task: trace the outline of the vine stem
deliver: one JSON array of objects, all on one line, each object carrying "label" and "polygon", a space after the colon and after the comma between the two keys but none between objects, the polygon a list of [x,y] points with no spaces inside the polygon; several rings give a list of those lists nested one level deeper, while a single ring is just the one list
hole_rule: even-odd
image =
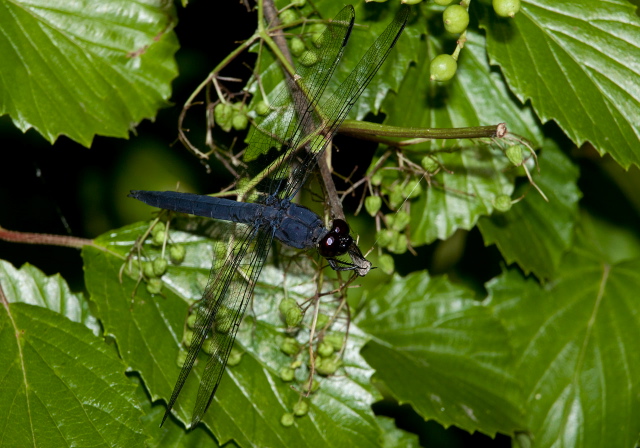
[{"label": "vine stem", "polygon": [[89,245],[97,247],[91,239],[68,236],[49,234],[44,234],[25,232],[13,231],[0,227],[0,240],[11,242],[26,244],[33,244],[59,246],[63,247],[80,248]]}]

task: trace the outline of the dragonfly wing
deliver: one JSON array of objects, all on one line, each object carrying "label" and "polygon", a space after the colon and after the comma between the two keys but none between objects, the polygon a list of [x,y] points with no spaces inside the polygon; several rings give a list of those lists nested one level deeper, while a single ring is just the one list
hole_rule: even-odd
[{"label": "dragonfly wing", "polygon": [[[300,123],[302,128],[313,129],[316,137],[305,141],[300,135],[296,135],[297,139],[290,145],[294,148],[298,148],[296,154],[298,161],[283,197],[290,197],[297,192],[303,183],[319,157],[366,87],[384,62],[400,36],[408,20],[410,9],[407,5],[403,5],[392,21],[367,51],[350,74],[325,102],[324,101],[310,113],[305,115],[306,123]],[[305,83],[306,79],[301,79],[296,82]]]},{"label": "dragonfly wing", "polygon": [[210,404],[221,379],[240,324],[273,239],[273,232],[242,224],[235,224],[235,231],[229,241],[218,242],[216,249],[231,248],[225,256],[217,257],[212,268],[210,277],[202,299],[198,304],[196,321],[188,353],[175,386],[162,422],[168,417],[193,367],[198,355],[204,344],[211,344],[211,356],[208,361],[201,380],[191,421],[192,428],[199,422]]},{"label": "dragonfly wing", "polygon": [[[340,60],[349,37],[355,20],[355,12],[352,6],[348,4],[328,23],[324,32],[312,43],[308,44],[309,49],[300,57],[296,72],[296,78],[305,79],[302,85],[286,74],[282,85],[274,91],[267,102],[271,108],[271,112],[263,118],[256,118],[256,125],[250,131],[245,157],[245,162],[251,162],[275,149],[275,154],[280,154],[289,147],[291,141],[299,140],[305,132],[305,127],[301,124],[308,122]],[[280,186],[280,182],[273,182],[263,191],[270,195],[277,194]],[[281,163],[282,172],[271,176],[276,179],[288,178],[288,172],[285,168],[286,163]],[[261,162],[258,168],[265,168]]]}]

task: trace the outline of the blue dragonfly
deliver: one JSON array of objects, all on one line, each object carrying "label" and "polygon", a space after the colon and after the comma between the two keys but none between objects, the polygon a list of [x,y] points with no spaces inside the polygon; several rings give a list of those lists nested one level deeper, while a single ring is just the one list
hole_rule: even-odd
[{"label": "blue dragonfly", "polygon": [[[212,350],[201,379],[190,427],[197,425],[207,410],[221,381],[239,327],[274,238],[297,249],[317,249],[334,270],[351,271],[360,276],[366,275],[372,267],[350,235],[350,228],[344,220],[335,219],[328,229],[317,214],[293,201],[328,144],[359,97],[385,60],[405,27],[410,12],[407,6],[402,6],[393,20],[368,50],[350,74],[331,95],[323,100],[323,93],[343,54],[355,21],[355,10],[349,5],[340,11],[308,51],[301,56],[295,76],[289,77],[270,103],[271,111],[251,129],[244,157],[251,180],[245,187],[257,192],[254,202],[241,202],[228,199],[178,192],[132,191],[130,196],[154,207],[231,222],[234,228],[223,245],[225,255],[214,260],[209,280],[197,309],[197,315],[189,350],[165,412],[161,426],[170,414],[204,344],[209,343]],[[350,255],[350,262],[337,258],[346,254]]]}]

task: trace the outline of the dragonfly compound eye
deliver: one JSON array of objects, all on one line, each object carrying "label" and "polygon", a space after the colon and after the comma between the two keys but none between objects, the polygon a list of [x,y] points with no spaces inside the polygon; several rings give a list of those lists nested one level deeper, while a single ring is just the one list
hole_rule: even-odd
[{"label": "dragonfly compound eye", "polygon": [[323,237],[319,244],[318,248],[319,252],[322,256],[331,258],[345,254],[353,241],[350,235],[350,230],[348,225],[344,220],[336,219],[333,223],[331,230]]}]

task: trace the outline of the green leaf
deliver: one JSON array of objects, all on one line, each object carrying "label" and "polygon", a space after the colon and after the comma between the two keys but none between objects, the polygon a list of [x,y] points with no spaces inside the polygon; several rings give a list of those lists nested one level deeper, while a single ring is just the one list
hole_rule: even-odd
[{"label": "green leaf", "polygon": [[[81,323],[73,322],[63,315],[43,307],[24,303],[4,302],[0,309],[0,372],[2,396],[0,403],[0,427],[6,429],[0,437],[0,444],[4,447],[47,446],[64,447],[81,446],[104,447],[143,447],[146,438],[139,420],[142,414],[134,398],[134,388],[124,374],[125,368],[113,350]],[[2,276],[3,291],[24,291],[27,300],[32,301],[32,284],[41,284],[43,288],[37,300],[82,320],[77,310],[77,297],[69,294],[66,285],[62,286],[58,277],[43,282],[44,275],[27,266],[14,277]],[[31,272],[35,274],[31,280],[28,276]],[[4,272],[8,271],[3,263]]]},{"label": "green leaf", "polygon": [[526,391],[527,427],[537,447],[566,446],[596,447],[609,446],[630,447],[636,445],[640,424],[637,418],[640,413],[640,361],[637,355],[637,343],[640,338],[640,303],[637,299],[640,286],[640,258],[613,264],[605,262],[597,247],[592,245],[580,229],[575,248],[563,258],[557,279],[546,287],[541,287],[531,279],[526,279],[516,270],[510,270],[488,284],[490,304],[506,327],[517,354],[516,374]]},{"label": "green leaf", "polygon": [[9,302],[16,303],[24,303],[50,309],[63,315],[72,321],[84,324],[98,337],[101,333],[101,328],[96,318],[89,309],[89,304],[81,294],[72,293],[63,278],[58,274],[48,277],[40,270],[28,264],[23,265],[19,270],[6,261],[0,260],[0,283]]},{"label": "green leaf", "polygon": [[175,13],[171,5],[161,1],[131,2],[123,0],[101,2],[99,8],[84,3],[60,1],[41,1],[29,2],[0,0],[0,79],[0,114],[9,114],[15,125],[23,131],[33,127],[52,143],[62,134],[89,147],[95,135],[126,137],[133,126],[146,118],[152,119],[159,108],[166,105],[171,92],[171,80],[177,76],[177,68],[173,55],[177,49],[177,41],[172,29],[176,22]]},{"label": "green leaf", "polygon": [[395,422],[392,418],[381,416],[376,416],[376,420],[381,429],[382,436],[380,446],[386,448],[402,447],[409,448],[413,447],[417,448],[420,447],[418,436],[400,429],[396,427]]},{"label": "green leaf", "polygon": [[451,283],[444,277],[430,278],[426,272],[415,272],[404,278],[395,276],[390,284],[366,296],[364,310],[354,318],[359,327],[375,337],[362,351],[365,360],[376,370],[375,379],[383,382],[393,396],[401,403],[409,403],[423,418],[436,420],[445,426],[454,425],[471,432],[476,430],[493,436],[498,431],[509,434],[524,427],[518,383],[513,375],[513,358],[507,334],[501,322],[492,315],[490,310],[475,300],[469,290]]},{"label": "green leaf", "polygon": [[633,6],[623,0],[600,2],[585,0],[566,2],[544,0],[535,2],[523,1],[521,11],[512,19],[501,19],[488,10],[486,14],[487,45],[492,64],[500,65],[511,89],[523,103],[529,100],[542,121],[555,120],[569,137],[579,146],[589,140],[601,154],[609,153],[621,166],[628,167],[631,163],[640,164],[638,106],[640,102],[640,67],[631,61],[640,61],[640,21]]},{"label": "green leaf", "polygon": [[[294,446],[301,441],[310,446],[326,446],[331,443],[327,435],[355,446],[377,446],[380,430],[369,406],[380,397],[369,382],[372,371],[358,354],[367,339],[355,326],[351,325],[342,368],[337,375],[320,379],[320,389],[309,398],[310,410],[308,416],[296,419],[294,426],[287,428],[280,424],[281,415],[289,411],[301,396],[279,377],[279,370],[291,362],[291,358],[279,350],[286,331],[277,307],[285,293],[301,302],[315,295],[315,283],[307,265],[296,260],[285,264],[287,272],[266,264],[256,287],[253,302],[253,316],[244,318],[235,346],[245,352],[239,365],[228,368],[204,420],[221,445],[232,439],[241,446]],[[139,372],[153,400],[169,399],[179,372],[177,362],[190,300],[199,299],[206,284],[214,255],[212,241],[195,233],[172,231],[171,242],[183,244],[187,250],[185,260],[178,266],[170,265],[162,279],[164,286],[162,295],[150,296],[142,283],[136,290],[137,276],[125,275],[121,283],[116,279],[124,260],[121,254],[128,252],[136,238],[144,232],[147,224],[137,224],[98,238],[96,243],[110,249],[106,251],[90,247],[84,249],[86,283],[106,332],[114,337],[124,360],[131,370]],[[174,410],[179,419],[184,422],[190,421],[200,376],[199,370],[207,358],[203,355],[199,366],[191,373]],[[158,253],[158,249],[145,246],[145,254],[151,258]],[[308,336],[299,336],[301,342],[308,341]],[[207,220],[216,227],[221,222]],[[304,254],[294,250],[304,262]]]},{"label": "green leaf", "polygon": [[[457,74],[451,82],[444,84],[429,82],[429,59],[441,51],[442,41],[437,37],[430,36],[422,45],[421,57],[416,65],[410,68],[397,95],[388,98],[383,108],[389,117],[386,123],[392,125],[432,128],[462,127],[495,124],[506,121],[509,131],[520,134],[537,145],[541,141],[540,132],[534,117],[529,109],[514,105],[502,78],[490,70],[484,48],[484,41],[481,36],[468,30],[468,39],[461,58]],[[417,201],[411,201],[411,243],[415,246],[430,243],[437,239],[446,239],[458,229],[471,229],[481,216],[492,214],[495,197],[512,194],[516,171],[509,169],[508,161],[495,145],[490,145],[479,142],[451,140],[446,142],[437,141],[411,146],[409,154],[419,158],[430,153],[445,167],[430,180],[430,185]],[[443,147],[456,149],[456,152],[444,152]],[[489,97],[485,92],[493,92]]]},{"label": "green leaf", "polygon": [[517,203],[506,213],[495,213],[490,217],[483,217],[478,223],[486,245],[496,244],[508,263],[516,262],[527,273],[532,272],[541,279],[553,278],[562,256],[570,247],[576,223],[578,219],[578,201],[581,195],[577,185],[579,171],[564,154],[552,142],[547,142],[539,156],[540,174],[536,171],[532,173],[535,181],[549,199],[548,203],[528,183],[520,186],[514,196],[519,197],[525,195],[524,199]]}]

